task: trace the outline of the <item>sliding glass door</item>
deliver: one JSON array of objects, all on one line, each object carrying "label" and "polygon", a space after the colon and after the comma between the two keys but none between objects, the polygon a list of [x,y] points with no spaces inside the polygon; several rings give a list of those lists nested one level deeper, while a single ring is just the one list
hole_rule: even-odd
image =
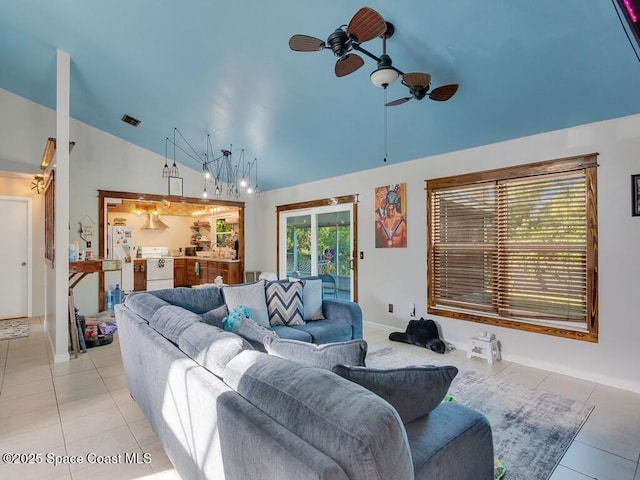
[{"label": "sliding glass door", "polygon": [[353,203],[285,211],[280,212],[279,253],[279,278],[294,276],[300,277],[319,276],[323,281],[323,295],[330,298],[354,299],[354,272],[353,253],[354,249],[353,220]]}]

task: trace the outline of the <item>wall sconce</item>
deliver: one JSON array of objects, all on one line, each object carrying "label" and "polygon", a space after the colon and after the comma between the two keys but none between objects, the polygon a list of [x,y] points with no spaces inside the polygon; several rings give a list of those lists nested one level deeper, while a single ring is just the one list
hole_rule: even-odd
[{"label": "wall sconce", "polygon": [[[56,138],[52,137],[48,137],[45,148],[41,162],[40,168],[44,171],[48,168],[53,158],[56,148]],[[71,153],[76,143],[71,141],[69,143],[69,152]]]}]

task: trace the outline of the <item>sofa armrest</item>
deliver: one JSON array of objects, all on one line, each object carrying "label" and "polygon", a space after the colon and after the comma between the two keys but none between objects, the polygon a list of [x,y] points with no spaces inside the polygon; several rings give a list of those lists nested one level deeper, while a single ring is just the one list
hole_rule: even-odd
[{"label": "sofa armrest", "polygon": [[348,300],[334,299],[323,299],[322,305],[324,317],[330,319],[344,322],[350,324],[353,330],[353,339],[363,339],[363,323],[361,307],[356,303]]}]

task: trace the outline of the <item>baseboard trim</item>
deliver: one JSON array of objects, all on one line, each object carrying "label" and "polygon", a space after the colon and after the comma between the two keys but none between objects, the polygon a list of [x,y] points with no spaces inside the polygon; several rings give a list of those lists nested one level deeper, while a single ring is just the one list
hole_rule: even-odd
[{"label": "baseboard trim", "polygon": [[[542,360],[523,356],[502,353],[502,359],[511,362],[528,367],[541,369],[553,373],[570,376],[575,378],[629,391],[636,393],[640,393],[640,382],[636,382],[621,378],[617,378],[610,376],[606,376],[586,371],[561,366],[554,364],[548,363]],[[364,324],[374,328],[390,332],[397,331],[400,329],[386,325],[368,321],[363,321]],[[453,345],[457,350],[468,351],[469,343],[453,342],[445,338],[443,340]]]}]

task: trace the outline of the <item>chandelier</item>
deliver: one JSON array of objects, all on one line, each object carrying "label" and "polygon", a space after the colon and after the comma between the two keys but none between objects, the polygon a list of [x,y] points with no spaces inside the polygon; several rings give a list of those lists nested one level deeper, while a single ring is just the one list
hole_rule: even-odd
[{"label": "chandelier", "polygon": [[[164,177],[171,177],[178,176],[178,170],[176,164],[176,148],[195,161],[201,164],[203,176],[203,188],[202,197],[207,199],[210,195],[216,198],[221,198],[224,193],[228,198],[237,199],[243,194],[259,196],[257,158],[250,162],[244,162],[244,148],[241,152],[237,162],[233,160],[232,145],[227,149],[220,149],[220,155],[215,156],[211,141],[211,136],[207,133],[206,152],[202,155],[188,142],[178,129],[174,128],[173,142],[167,137],[165,141],[165,164],[162,171]],[[173,167],[168,167],[167,147],[169,143],[173,144],[174,152]],[[176,140],[176,133],[188,148],[181,147]]]},{"label": "chandelier", "polygon": [[[211,146],[210,137],[208,134],[207,139],[207,151],[203,165],[204,181],[203,197],[207,197],[209,193],[207,190],[207,184],[213,184],[213,197],[220,198],[225,188],[227,192],[227,196],[231,198],[237,199],[244,193],[257,196],[259,195],[257,163],[257,158],[250,162],[245,162],[244,155],[246,154],[242,148],[237,164],[232,159],[231,145],[229,150],[221,149],[221,155],[208,161],[208,158],[213,157],[213,149]],[[252,183],[252,173],[255,180]]]}]

